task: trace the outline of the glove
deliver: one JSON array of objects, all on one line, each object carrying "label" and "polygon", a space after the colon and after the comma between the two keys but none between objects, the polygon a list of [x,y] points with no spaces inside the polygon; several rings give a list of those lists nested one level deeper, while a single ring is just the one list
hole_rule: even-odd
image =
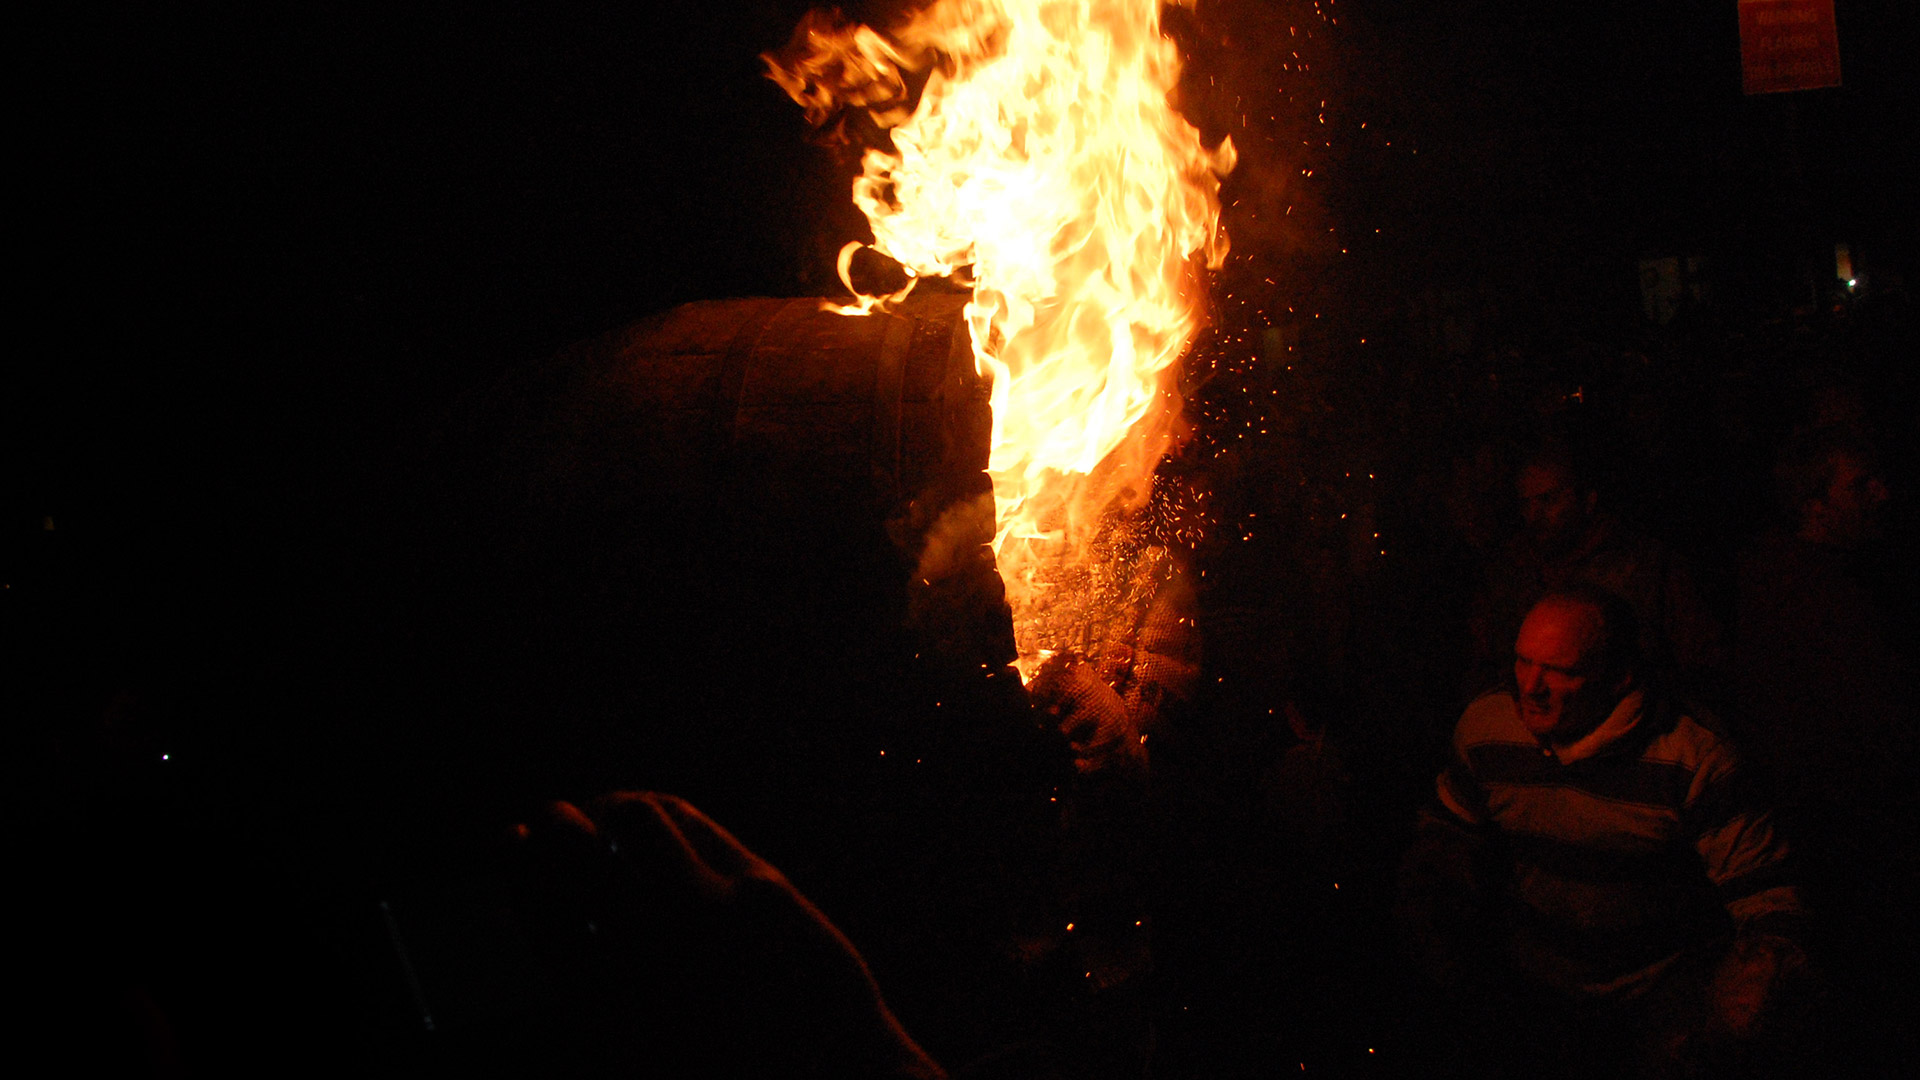
[{"label": "glove", "polygon": [[1055,719],[1061,733],[1068,739],[1078,772],[1091,773],[1113,768],[1145,768],[1146,751],[1136,724],[1124,701],[1090,664],[1071,662],[1044,668],[1028,688],[1033,701]]}]

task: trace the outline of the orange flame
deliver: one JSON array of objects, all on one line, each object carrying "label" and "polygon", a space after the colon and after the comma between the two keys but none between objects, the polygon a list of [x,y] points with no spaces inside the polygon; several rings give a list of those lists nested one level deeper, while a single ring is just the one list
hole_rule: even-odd
[{"label": "orange flame", "polygon": [[[993,430],[989,468],[996,503],[995,555],[1013,611],[1023,677],[1062,647],[1038,616],[1060,575],[1084,562],[1103,512],[1140,507],[1149,493],[1152,473],[1171,443],[1180,405],[1172,369],[1199,327],[1205,286],[1196,257],[1218,268],[1227,248],[1218,226],[1220,178],[1235,164],[1230,140],[1211,151],[1168,101],[1180,75],[1177,49],[1160,30],[1161,0],[938,0],[886,35],[818,12],[808,16],[781,57],[767,56],[770,75],[821,124],[843,107],[860,108],[891,134],[892,150],[868,149],[852,196],[873,227],[875,249],[899,262],[912,278],[967,273],[974,292],[966,310],[978,371],[992,379]],[[838,310],[861,314],[902,297],[858,296],[858,303]],[[928,73],[911,111],[908,74]],[[844,281],[851,248],[840,259]]]}]

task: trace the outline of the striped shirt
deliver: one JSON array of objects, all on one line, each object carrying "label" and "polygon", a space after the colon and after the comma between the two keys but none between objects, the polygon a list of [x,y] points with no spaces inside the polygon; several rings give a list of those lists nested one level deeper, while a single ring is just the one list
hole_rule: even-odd
[{"label": "striped shirt", "polygon": [[1506,872],[1504,934],[1511,964],[1534,981],[1582,996],[1630,995],[1650,982],[1685,950],[1737,930],[1743,933],[1789,933],[1803,910],[1788,873],[1787,852],[1769,815],[1755,801],[1731,745],[1711,726],[1637,690],[1626,697],[1599,727],[1568,748],[1544,746],[1522,725],[1511,693],[1491,693],[1472,703],[1456,727],[1452,760],[1437,781],[1438,805],[1424,815],[1426,828],[1474,833],[1491,842]]}]

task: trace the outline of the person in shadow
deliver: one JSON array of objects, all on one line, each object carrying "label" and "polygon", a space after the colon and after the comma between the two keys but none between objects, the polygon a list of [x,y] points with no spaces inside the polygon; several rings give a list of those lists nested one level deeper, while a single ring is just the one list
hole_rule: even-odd
[{"label": "person in shadow", "polygon": [[1920,1048],[1904,1024],[1888,1029],[1868,1018],[1885,1014],[1890,989],[1912,1004],[1909,975],[1920,951],[1910,912],[1920,893],[1920,802],[1913,793],[1917,768],[1911,594],[1902,603],[1902,574],[1911,575],[1910,560],[1890,557],[1881,520],[1891,494],[1872,441],[1852,424],[1830,424],[1799,433],[1782,449],[1776,472],[1783,524],[1758,538],[1741,556],[1733,664],[1741,717],[1750,725],[1750,741],[1781,787],[1783,820],[1807,856],[1810,900],[1824,916],[1823,956],[1833,970],[1836,998],[1826,1030],[1838,1056],[1879,1063],[1910,1062]]},{"label": "person in shadow", "polygon": [[895,1018],[861,954],[838,928],[777,869],[684,799],[653,792],[615,792],[582,807],[564,802],[551,803],[544,817],[520,825],[520,918],[545,962],[546,975],[528,996],[547,998],[552,1042],[572,1058],[565,1071],[583,1075],[762,1076],[942,1080],[948,1073],[922,1049]]},{"label": "person in shadow", "polygon": [[1632,605],[1639,629],[1638,652],[1643,669],[1694,692],[1710,686],[1722,659],[1721,629],[1703,601],[1687,563],[1660,541],[1630,528],[1607,510],[1592,477],[1593,467],[1571,443],[1551,441],[1538,448],[1518,470],[1515,491],[1523,529],[1489,563],[1472,619],[1475,658],[1470,688],[1476,693],[1499,683],[1508,650],[1523,618],[1540,598],[1556,588],[1592,585],[1623,597]]}]

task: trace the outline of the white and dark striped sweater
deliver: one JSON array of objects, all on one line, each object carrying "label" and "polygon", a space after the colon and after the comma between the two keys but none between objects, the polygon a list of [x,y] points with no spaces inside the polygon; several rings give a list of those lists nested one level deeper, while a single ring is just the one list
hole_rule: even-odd
[{"label": "white and dark striped sweater", "polygon": [[1571,747],[1544,747],[1522,724],[1511,693],[1489,693],[1471,704],[1456,727],[1452,761],[1436,781],[1437,803],[1422,815],[1423,844],[1459,842],[1482,850],[1478,865],[1498,868],[1490,889],[1509,962],[1532,981],[1587,998],[1634,994],[1686,951],[1738,933],[1796,937],[1804,913],[1785,846],[1724,734],[1672,704],[1637,691],[1626,697],[1599,727]]}]

